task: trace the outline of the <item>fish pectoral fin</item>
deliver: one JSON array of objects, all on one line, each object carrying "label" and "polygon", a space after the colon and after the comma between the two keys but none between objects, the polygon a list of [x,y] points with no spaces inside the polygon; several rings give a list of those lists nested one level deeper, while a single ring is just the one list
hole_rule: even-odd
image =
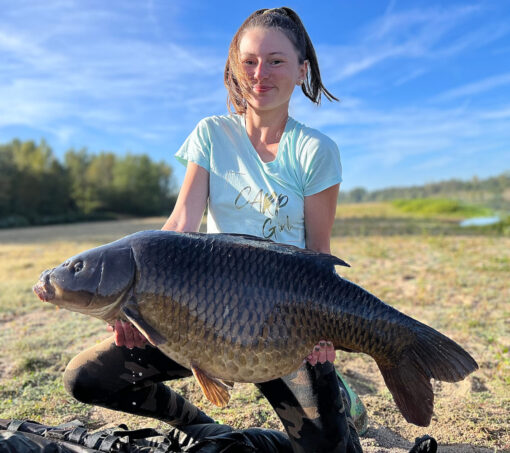
[{"label": "fish pectoral fin", "polygon": [[230,397],[229,391],[232,386],[227,385],[226,383],[219,379],[213,378],[207,375],[204,371],[192,364],[191,369],[203,392],[207,399],[218,407],[224,407],[228,404]]},{"label": "fish pectoral fin", "polygon": [[137,307],[136,302],[130,301],[122,307],[121,311],[131,323],[133,323],[138,330],[148,339],[150,343],[156,347],[167,342],[167,339],[143,319],[142,315],[139,312]]}]

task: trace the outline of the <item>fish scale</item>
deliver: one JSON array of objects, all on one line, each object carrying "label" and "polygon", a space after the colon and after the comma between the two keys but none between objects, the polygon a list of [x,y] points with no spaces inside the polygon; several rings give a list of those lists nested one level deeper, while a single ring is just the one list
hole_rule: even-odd
[{"label": "fish scale", "polygon": [[[477,368],[475,360],[456,343],[435,330],[399,312],[362,288],[337,275],[334,265],[347,265],[339,258],[249,236],[228,234],[179,233],[164,231],[144,231],[79,254],[53,269],[44,272],[34,290],[41,299],[69,309],[98,317],[110,323],[120,318],[128,319],[156,346],[175,361],[192,370],[207,397],[216,404],[223,405],[229,400],[225,382],[262,382],[284,376],[297,369],[319,339],[331,340],[336,348],[365,353],[374,358],[397,405],[408,422],[426,426],[430,423],[433,407],[432,378],[451,382],[460,380]],[[74,272],[76,262],[83,264],[81,271]]]}]

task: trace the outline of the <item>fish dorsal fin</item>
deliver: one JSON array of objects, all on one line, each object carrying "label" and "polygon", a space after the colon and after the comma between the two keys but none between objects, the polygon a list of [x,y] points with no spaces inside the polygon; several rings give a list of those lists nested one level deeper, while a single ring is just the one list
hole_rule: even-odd
[{"label": "fish dorsal fin", "polygon": [[339,265],[349,267],[351,266],[343,260],[335,256],[330,254],[317,252],[307,249],[300,248],[293,245],[275,242],[271,240],[251,235],[235,233],[216,233],[212,234],[208,234],[209,237],[216,236],[219,240],[230,237],[239,239],[242,244],[243,240],[248,246],[249,244],[261,246],[269,250],[291,253],[299,253],[316,258],[324,264],[331,265]]},{"label": "fish dorsal fin", "polygon": [[228,404],[230,397],[229,391],[232,387],[220,380],[209,376],[201,369],[193,364],[191,364],[191,369],[203,392],[207,399],[218,407],[224,407]]},{"label": "fish dorsal fin", "polygon": [[167,342],[167,339],[162,335],[154,328],[144,320],[142,316],[139,312],[137,304],[134,300],[130,299],[121,309],[121,311],[128,320],[148,339],[150,343],[156,347]]}]

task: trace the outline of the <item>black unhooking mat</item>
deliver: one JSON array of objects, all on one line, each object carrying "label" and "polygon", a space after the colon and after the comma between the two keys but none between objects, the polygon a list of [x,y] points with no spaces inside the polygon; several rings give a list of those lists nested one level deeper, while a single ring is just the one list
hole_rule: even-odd
[{"label": "black unhooking mat", "polygon": [[279,453],[291,453],[292,449],[287,436],[279,431],[256,428],[241,430],[234,430],[226,425],[212,424],[192,425],[186,427],[186,432],[173,428],[164,432],[149,428],[129,431],[125,425],[89,433],[82,423],[77,420],[56,426],[49,426],[26,420],[8,420],[0,419],[0,453],[81,453],[104,452],[169,453],[178,452],[201,453],[252,453],[256,452]]}]

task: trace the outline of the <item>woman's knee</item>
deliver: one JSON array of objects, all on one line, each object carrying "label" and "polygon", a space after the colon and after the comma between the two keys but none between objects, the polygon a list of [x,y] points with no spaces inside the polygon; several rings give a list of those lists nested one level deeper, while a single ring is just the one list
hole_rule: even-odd
[{"label": "woman's knee", "polygon": [[97,404],[106,401],[112,392],[104,386],[105,379],[100,379],[101,373],[93,369],[97,365],[90,361],[83,361],[80,355],[70,361],[64,372],[63,379],[64,386],[67,392],[76,399],[81,402],[89,404]]},{"label": "woman's knee", "polygon": [[91,387],[86,371],[81,368],[69,368],[69,365],[64,372],[63,379],[64,387],[69,394],[79,401],[85,403],[90,403],[91,395]]}]

